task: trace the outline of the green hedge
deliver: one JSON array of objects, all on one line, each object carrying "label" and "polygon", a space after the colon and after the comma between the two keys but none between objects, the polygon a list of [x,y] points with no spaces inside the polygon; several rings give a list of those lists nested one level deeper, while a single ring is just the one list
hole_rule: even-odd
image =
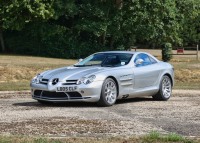
[{"label": "green hedge", "polygon": [[172,55],[172,44],[170,43],[165,43],[162,47],[162,60],[166,62],[170,61],[170,60],[172,57],[171,53]]},{"label": "green hedge", "polygon": [[[82,58],[87,56],[92,53],[104,50],[107,50],[107,48],[99,46],[95,39],[89,38],[93,36],[79,36],[79,33],[74,32],[63,26],[58,25],[51,23],[35,23],[37,24],[32,24],[28,25],[23,29],[20,31],[6,31],[5,34],[5,40],[6,46],[8,51],[12,53],[26,55],[31,55],[48,57],[65,58]],[[84,39],[80,38],[82,37],[86,38]]]}]

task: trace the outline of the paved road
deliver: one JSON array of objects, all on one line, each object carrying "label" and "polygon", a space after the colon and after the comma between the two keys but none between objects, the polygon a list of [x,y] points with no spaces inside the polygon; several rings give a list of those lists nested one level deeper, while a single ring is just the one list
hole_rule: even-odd
[{"label": "paved road", "polygon": [[158,101],[154,101],[150,98],[140,98],[118,101],[113,107],[97,107],[96,104],[90,103],[73,103],[57,104],[43,105],[28,97],[17,97],[15,96],[7,98],[0,98],[0,134],[9,134],[34,135],[61,136],[107,136],[114,135],[112,136],[121,135],[125,136],[138,135],[142,135],[152,131],[157,131],[164,133],[174,132],[186,136],[195,136],[200,137],[200,91],[189,95],[186,93],[176,92],[174,96],[167,102]]}]

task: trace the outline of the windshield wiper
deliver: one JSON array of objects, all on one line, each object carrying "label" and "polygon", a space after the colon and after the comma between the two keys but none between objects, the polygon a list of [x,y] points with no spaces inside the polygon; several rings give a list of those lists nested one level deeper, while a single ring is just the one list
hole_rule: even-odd
[{"label": "windshield wiper", "polygon": [[116,67],[113,65],[100,65],[103,67]]},{"label": "windshield wiper", "polygon": [[85,67],[85,65],[74,65],[74,67]]}]

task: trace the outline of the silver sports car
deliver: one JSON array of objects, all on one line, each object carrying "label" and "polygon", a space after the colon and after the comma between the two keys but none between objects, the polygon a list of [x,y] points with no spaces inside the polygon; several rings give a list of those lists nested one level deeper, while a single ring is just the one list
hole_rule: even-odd
[{"label": "silver sports car", "polygon": [[45,71],[39,74],[33,78],[30,85],[31,87],[32,98],[38,100],[39,103],[55,102],[78,101],[95,102],[102,106],[110,106],[114,104],[117,99],[121,99],[145,96],[151,96],[157,100],[167,100],[170,98],[172,91],[172,87],[174,83],[174,71],[173,66],[168,63],[160,61],[153,56],[147,53],[143,52],[115,51],[109,51],[107,52],[100,52],[93,54],[74,65],[66,67]]}]

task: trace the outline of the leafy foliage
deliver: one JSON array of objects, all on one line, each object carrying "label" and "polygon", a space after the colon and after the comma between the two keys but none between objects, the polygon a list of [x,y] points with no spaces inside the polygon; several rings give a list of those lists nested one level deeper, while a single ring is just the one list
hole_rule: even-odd
[{"label": "leafy foliage", "polygon": [[47,19],[53,16],[54,12],[51,5],[52,5],[53,0],[1,0],[0,11],[0,26],[6,29],[20,29],[27,23],[31,22],[35,20],[42,19]]},{"label": "leafy foliage", "polygon": [[179,1],[177,0],[176,3],[177,3],[177,7],[179,15],[176,15],[179,17],[179,21],[181,24],[181,29],[179,32],[180,38],[182,39],[182,43],[183,45],[187,45],[196,44],[200,42],[199,39],[200,41],[200,0],[185,0]]},{"label": "leafy foliage", "polygon": [[5,41],[9,51],[19,54],[34,55],[47,57],[68,58],[79,58],[84,57],[88,55],[88,53],[93,52],[104,50],[98,46],[98,44],[90,42],[89,40],[86,44],[86,42],[80,42],[80,37],[75,37],[70,29],[67,28],[63,26],[55,24],[43,22],[37,22],[39,23],[34,23],[26,25],[23,29],[22,31],[7,31],[5,35],[6,39]]},{"label": "leafy foliage", "polygon": [[[127,49],[135,45],[146,45],[149,47],[161,47],[165,43],[170,43],[173,45],[190,45],[198,43],[200,38],[199,29],[200,31],[200,0],[165,1],[159,0],[130,0],[126,1],[122,0],[53,0],[24,0],[20,1],[16,0],[2,0],[0,7],[0,29],[3,28],[5,33],[6,46],[9,52],[56,57],[73,58],[82,57],[96,51],[122,49]],[[163,50],[169,51],[164,48]]]}]

